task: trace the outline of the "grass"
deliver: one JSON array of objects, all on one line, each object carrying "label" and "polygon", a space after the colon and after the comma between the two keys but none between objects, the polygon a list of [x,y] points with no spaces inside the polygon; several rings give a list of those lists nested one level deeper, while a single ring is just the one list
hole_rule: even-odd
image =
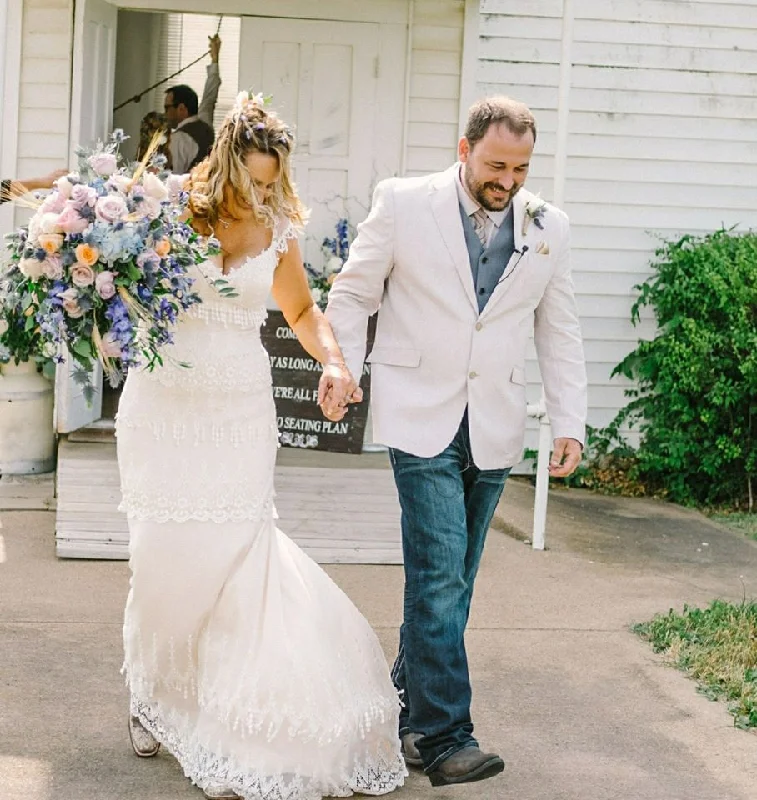
[{"label": "grass", "polygon": [[740,532],[752,539],[757,540],[757,513],[732,513],[726,514],[716,513],[711,515],[711,519]]},{"label": "grass", "polygon": [[727,700],[736,726],[744,729],[757,727],[757,602],[734,604],[716,600],[708,609],[684,607],[683,613],[679,614],[672,610],[666,615],[657,615],[652,621],[635,626],[634,631],[650,642],[656,652],[664,653],[669,661],[697,681],[700,691],[713,700]]}]

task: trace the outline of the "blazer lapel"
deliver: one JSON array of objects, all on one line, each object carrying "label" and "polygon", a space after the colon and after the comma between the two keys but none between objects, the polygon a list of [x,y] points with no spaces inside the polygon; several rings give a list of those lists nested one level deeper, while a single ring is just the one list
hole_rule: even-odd
[{"label": "blazer lapel", "polygon": [[471,304],[478,312],[478,306],[475,294],[469,256],[465,240],[462,222],[460,216],[458,195],[456,185],[458,164],[440,175],[430,186],[430,200],[432,211],[438,226],[440,235],[446,246]]}]

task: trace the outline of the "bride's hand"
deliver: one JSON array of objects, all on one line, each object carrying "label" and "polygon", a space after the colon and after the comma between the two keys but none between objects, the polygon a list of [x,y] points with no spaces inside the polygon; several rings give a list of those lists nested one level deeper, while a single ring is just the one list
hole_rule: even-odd
[{"label": "bride's hand", "polygon": [[338,422],[346,415],[348,404],[361,402],[364,394],[343,362],[325,364],[319,384],[318,403],[325,417],[331,421]]}]

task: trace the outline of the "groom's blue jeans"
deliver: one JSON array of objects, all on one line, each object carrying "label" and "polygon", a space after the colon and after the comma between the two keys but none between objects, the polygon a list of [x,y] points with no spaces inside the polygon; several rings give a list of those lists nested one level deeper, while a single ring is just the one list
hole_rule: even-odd
[{"label": "groom's blue jeans", "polygon": [[472,461],[466,413],[457,434],[449,446],[436,457],[422,458],[392,448],[390,454],[402,511],[402,533],[405,577],[404,622],[401,628],[399,653],[391,674],[404,704],[400,717],[400,736],[410,732],[424,734],[417,744],[428,773],[456,751],[476,744],[470,713],[471,691],[464,639],[475,579],[483,550],[486,534],[510,470],[479,470]]}]

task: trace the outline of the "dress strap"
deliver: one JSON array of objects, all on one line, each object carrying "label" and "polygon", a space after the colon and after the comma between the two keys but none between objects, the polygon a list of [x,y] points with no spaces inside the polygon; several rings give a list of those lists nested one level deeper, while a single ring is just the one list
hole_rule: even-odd
[{"label": "dress strap", "polygon": [[281,217],[277,223],[274,232],[273,246],[277,254],[282,254],[286,252],[288,248],[288,240],[297,238],[298,233],[292,221],[285,217]]}]

